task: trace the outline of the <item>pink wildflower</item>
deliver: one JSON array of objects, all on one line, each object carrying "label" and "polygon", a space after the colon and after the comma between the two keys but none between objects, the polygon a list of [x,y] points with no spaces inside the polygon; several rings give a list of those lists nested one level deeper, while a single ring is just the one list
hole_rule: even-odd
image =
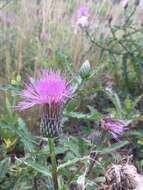
[{"label": "pink wildflower", "polygon": [[83,28],[88,27],[89,23],[89,8],[84,6],[81,6],[77,12],[77,26],[79,26]]},{"label": "pink wildflower", "polygon": [[89,8],[85,6],[81,6],[78,11],[77,13],[77,17],[80,18],[80,17],[84,16],[88,17],[89,15]]},{"label": "pink wildflower", "polygon": [[43,136],[48,137],[54,137],[59,136],[62,130],[61,126],[61,122],[63,111],[64,105],[71,96],[71,91],[67,81],[61,76],[59,72],[56,72],[44,70],[41,74],[41,76],[39,79],[35,80],[32,78],[30,78],[30,83],[25,85],[25,89],[20,93],[22,100],[16,107],[16,109],[21,110],[25,110],[32,107],[36,105],[41,105],[42,111],[41,115],[40,130]]},{"label": "pink wildflower", "polygon": [[114,139],[118,140],[118,137],[122,135],[123,135],[124,131],[125,131],[129,128],[125,127],[127,126],[127,122],[126,122],[122,120],[118,120],[110,118],[106,118],[101,121],[101,126],[106,130],[112,135]]},{"label": "pink wildflower", "polygon": [[30,80],[29,84],[24,85],[27,87],[20,93],[21,98],[22,96],[22,101],[18,104],[16,108],[20,110],[24,110],[32,107],[36,105],[43,105],[45,104],[51,106],[52,104],[56,104],[61,105],[70,97],[70,90],[67,81],[61,76],[59,72],[47,71],[46,70],[42,72],[42,75],[40,79],[34,80],[35,79]]}]

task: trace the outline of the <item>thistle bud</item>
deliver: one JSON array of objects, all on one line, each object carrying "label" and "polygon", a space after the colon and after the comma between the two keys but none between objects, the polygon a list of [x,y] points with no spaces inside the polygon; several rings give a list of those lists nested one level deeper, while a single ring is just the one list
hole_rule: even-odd
[{"label": "thistle bud", "polygon": [[90,76],[91,68],[90,64],[88,60],[86,60],[81,66],[79,70],[79,75],[80,73],[81,78],[85,79],[89,77]]}]

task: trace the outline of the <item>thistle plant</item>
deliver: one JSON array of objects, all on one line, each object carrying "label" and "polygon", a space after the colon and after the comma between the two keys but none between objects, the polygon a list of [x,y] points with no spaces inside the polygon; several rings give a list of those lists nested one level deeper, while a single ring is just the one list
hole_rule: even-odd
[{"label": "thistle plant", "polygon": [[22,111],[37,105],[41,107],[42,112],[41,113],[41,122],[40,126],[41,134],[45,137],[54,137],[59,136],[61,132],[61,128],[60,124],[61,122],[63,109],[66,102],[70,97],[71,96],[70,91],[70,89],[67,81],[63,78],[62,77],[59,72],[45,71],[43,71],[40,79],[36,80],[31,79],[30,83],[25,85],[27,87],[20,94],[21,98],[22,96],[22,100],[17,106],[17,108]]},{"label": "thistle plant", "polygon": [[20,111],[25,110],[37,105],[41,107],[41,120],[40,129],[41,133],[44,137],[48,137],[49,147],[50,152],[51,156],[52,169],[52,173],[54,184],[54,190],[58,189],[57,170],[57,166],[55,152],[54,137],[58,137],[61,133],[61,122],[64,106],[67,101],[71,96],[71,93],[69,85],[67,81],[63,78],[59,72],[56,72],[44,70],[41,74],[40,78],[36,80],[31,79],[29,83],[30,84],[25,84],[25,88],[20,94],[22,101],[17,105],[17,109],[22,110]]}]

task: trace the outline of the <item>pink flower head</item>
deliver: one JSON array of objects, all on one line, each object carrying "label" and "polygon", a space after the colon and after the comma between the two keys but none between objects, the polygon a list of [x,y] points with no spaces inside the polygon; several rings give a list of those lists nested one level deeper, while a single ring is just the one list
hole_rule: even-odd
[{"label": "pink flower head", "polygon": [[72,24],[74,27],[74,32],[76,35],[78,31],[82,29],[87,28],[89,25],[89,18],[90,14],[89,12],[89,8],[85,6],[80,6],[78,10],[76,12],[73,17],[73,24]]},{"label": "pink flower head", "polygon": [[35,80],[31,78],[30,83],[25,85],[26,87],[20,94],[21,98],[22,96],[22,101],[15,107],[20,110],[24,110],[32,107],[36,105],[44,105],[46,104],[50,106],[53,104],[56,105],[54,104],[60,105],[64,103],[71,95],[69,86],[66,80],[61,76],[59,72],[56,72],[44,70],[41,75],[41,78],[36,80]]},{"label": "pink flower head", "polygon": [[78,16],[79,18],[83,16],[84,16],[88,17],[89,15],[89,8],[85,6],[81,6],[78,10],[77,14],[77,18]]},{"label": "pink flower head", "polygon": [[118,140],[118,137],[122,135],[124,131],[125,131],[129,128],[126,128],[127,124],[128,123],[122,120],[118,120],[110,118],[106,118],[101,121],[101,126],[110,133],[112,134],[110,135],[112,135],[114,139]]},{"label": "pink flower head", "polygon": [[77,24],[76,22],[77,26],[80,26],[82,28],[88,27],[89,25],[89,8],[84,6],[81,6],[78,11],[77,14]]}]

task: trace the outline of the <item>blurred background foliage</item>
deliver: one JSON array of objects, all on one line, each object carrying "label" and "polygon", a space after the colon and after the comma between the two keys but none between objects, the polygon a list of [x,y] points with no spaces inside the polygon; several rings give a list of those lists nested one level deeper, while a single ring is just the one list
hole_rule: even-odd
[{"label": "blurred background foliage", "polygon": [[[143,1],[135,0],[126,1],[94,0],[29,0],[0,0],[0,7],[0,101],[1,105],[0,110],[0,190],[53,189],[53,184],[51,178],[49,152],[48,145],[40,150],[39,143],[42,138],[39,134],[39,110],[36,108],[25,113],[17,113],[13,108],[18,100],[17,95],[22,88],[25,81],[31,76],[38,77],[40,68],[53,69],[60,69],[71,82],[73,89],[76,93],[75,97],[69,102],[64,111],[63,126],[64,134],[64,138],[60,138],[56,148],[58,167],[60,190],[74,190],[75,183],[81,181],[86,185],[86,190],[91,190],[97,188],[100,183],[104,181],[104,176],[107,166],[112,163],[119,163],[125,157],[131,156],[134,163],[141,173],[143,169],[143,100],[142,96],[143,92]],[[101,120],[107,117],[112,117],[117,119],[129,121],[128,130],[121,138],[120,141],[115,140],[108,132],[101,127]],[[77,12],[81,5],[89,8],[88,27],[82,27],[77,24]],[[91,153],[96,151],[96,164],[92,164]],[[82,64],[88,59],[92,68],[84,67]]]}]

